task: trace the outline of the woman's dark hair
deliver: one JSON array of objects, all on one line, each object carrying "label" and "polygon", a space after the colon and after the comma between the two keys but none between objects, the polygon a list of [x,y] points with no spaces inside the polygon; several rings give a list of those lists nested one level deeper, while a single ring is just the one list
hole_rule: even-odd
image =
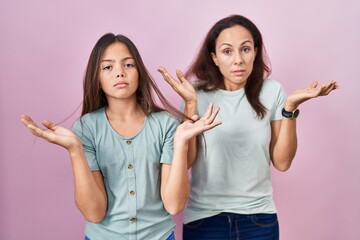
[{"label": "woman's dark hair", "polygon": [[264,79],[270,75],[271,71],[270,63],[267,56],[261,33],[254,23],[245,17],[238,15],[232,15],[219,21],[210,29],[205,38],[198,54],[194,61],[190,66],[185,75],[186,78],[196,77],[198,81],[196,85],[197,89],[207,91],[211,91],[220,88],[224,88],[224,79],[219,69],[215,64],[211,56],[211,53],[215,53],[215,48],[218,37],[223,30],[234,26],[239,25],[247,29],[252,35],[254,42],[254,46],[257,52],[254,62],[253,70],[246,82],[245,89],[246,97],[259,118],[263,118],[266,112],[264,105],[260,102],[259,95],[263,85]]},{"label": "woman's dark hair", "polygon": [[[90,55],[87,66],[83,84],[83,104],[81,116],[85,115],[87,113],[91,112],[108,105],[106,97],[100,86],[99,73],[101,59],[107,47],[116,42],[126,45],[134,60],[139,76],[139,84],[136,92],[137,96],[137,100],[146,115],[148,115],[153,112],[157,112],[166,110],[177,117],[182,117],[181,113],[169,103],[157,87],[156,83],[149,73],[144,64],[138,50],[132,41],[124,35],[115,35],[111,33],[107,33],[100,38],[95,45]],[[152,96],[152,91],[154,91],[158,97],[163,107],[158,106],[155,102]]]}]

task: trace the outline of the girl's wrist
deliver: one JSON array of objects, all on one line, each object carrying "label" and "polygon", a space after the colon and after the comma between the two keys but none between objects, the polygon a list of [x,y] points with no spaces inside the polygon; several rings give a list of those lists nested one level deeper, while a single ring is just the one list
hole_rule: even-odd
[{"label": "girl's wrist", "polygon": [[71,157],[79,156],[80,155],[84,153],[82,145],[80,144],[81,145],[76,145],[71,147],[68,149],[67,149]]}]

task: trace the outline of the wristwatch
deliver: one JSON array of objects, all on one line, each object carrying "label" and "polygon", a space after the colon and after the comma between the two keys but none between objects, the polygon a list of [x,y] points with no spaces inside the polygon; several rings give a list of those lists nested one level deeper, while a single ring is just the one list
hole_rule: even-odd
[{"label": "wristwatch", "polygon": [[292,118],[294,119],[298,117],[300,111],[298,110],[300,109],[295,109],[294,111],[290,112],[285,110],[285,108],[283,108],[282,111],[282,116],[286,118]]}]

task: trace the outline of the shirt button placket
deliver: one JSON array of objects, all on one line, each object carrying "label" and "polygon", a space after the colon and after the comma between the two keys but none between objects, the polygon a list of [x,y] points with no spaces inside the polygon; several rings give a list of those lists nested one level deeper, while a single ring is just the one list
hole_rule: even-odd
[{"label": "shirt button placket", "polygon": [[126,148],[125,146],[128,163],[126,171],[127,173],[127,179],[129,198],[129,223],[130,221],[129,230],[129,239],[136,239],[137,219],[136,217],[137,215],[136,197],[135,193],[136,187],[136,179],[134,161],[134,156],[133,141],[129,139],[125,140]]}]

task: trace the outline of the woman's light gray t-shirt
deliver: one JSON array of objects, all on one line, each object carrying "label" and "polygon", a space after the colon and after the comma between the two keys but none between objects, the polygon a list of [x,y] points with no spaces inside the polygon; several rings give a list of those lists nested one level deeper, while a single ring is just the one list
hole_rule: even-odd
[{"label": "woman's light gray t-shirt", "polygon": [[192,168],[191,191],[187,207],[184,216],[185,223],[216,215],[222,212],[228,212],[242,214],[265,213],[276,213],[276,208],[273,199],[270,171],[270,163],[269,146],[271,138],[271,121],[282,119],[281,111],[286,97],[286,93],[280,84],[273,80],[265,80],[259,99],[268,111],[263,119],[259,119],[246,98],[244,88],[234,91],[217,90],[209,92],[197,91],[198,103],[198,114],[202,117],[210,102],[214,102],[214,107],[221,107],[216,120],[222,121],[222,125],[204,133],[199,139],[198,155]]}]

